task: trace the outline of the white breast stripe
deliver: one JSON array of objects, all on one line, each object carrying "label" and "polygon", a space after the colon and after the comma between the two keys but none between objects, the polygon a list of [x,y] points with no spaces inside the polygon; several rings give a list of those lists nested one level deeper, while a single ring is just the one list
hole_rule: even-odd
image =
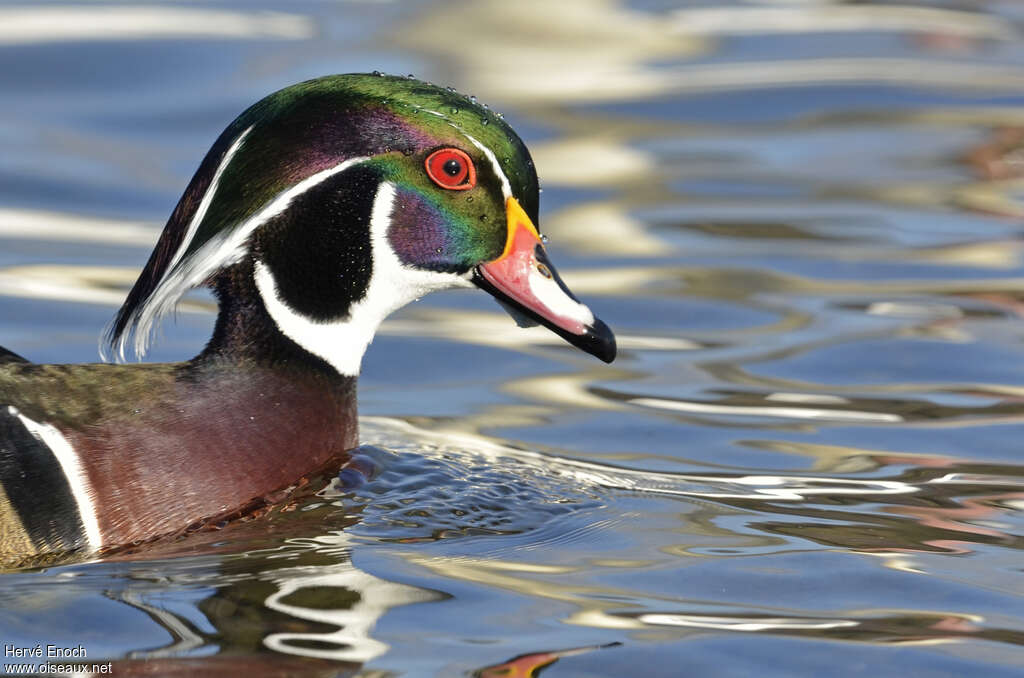
[{"label": "white breast stripe", "polygon": [[80,517],[84,527],[89,547],[93,550],[97,550],[102,546],[102,542],[92,495],[92,488],[76,453],[71,445],[61,432],[51,425],[37,422],[21,414],[17,408],[9,406],[8,411],[12,416],[17,416],[28,431],[50,449],[61,466],[77,504]]},{"label": "white breast stripe", "polygon": [[482,143],[470,135],[462,132],[488,159],[492,165],[494,171],[501,181],[503,194],[506,201],[513,195],[509,181],[501,167],[501,165],[494,153]]}]

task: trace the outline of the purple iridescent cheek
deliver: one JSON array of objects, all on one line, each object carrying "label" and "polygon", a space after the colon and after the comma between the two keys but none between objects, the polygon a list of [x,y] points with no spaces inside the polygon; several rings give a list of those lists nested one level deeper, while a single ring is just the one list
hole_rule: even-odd
[{"label": "purple iridescent cheek", "polygon": [[468,234],[459,217],[434,204],[422,194],[410,189],[397,188],[388,236],[392,248],[403,264],[431,270],[452,270],[468,267],[472,262],[467,260],[472,257]]}]

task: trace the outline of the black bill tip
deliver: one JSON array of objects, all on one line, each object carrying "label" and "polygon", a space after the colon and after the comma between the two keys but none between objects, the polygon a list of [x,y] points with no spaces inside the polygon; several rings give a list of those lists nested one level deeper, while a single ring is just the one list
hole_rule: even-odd
[{"label": "black bill tip", "polygon": [[587,328],[584,334],[580,335],[558,332],[571,344],[593,355],[606,363],[613,362],[617,354],[617,346],[615,337],[612,331],[603,321],[595,318],[593,325]]},{"label": "black bill tip", "polygon": [[528,326],[532,324],[540,324],[557,334],[570,344],[598,358],[606,363],[612,363],[617,354],[616,340],[613,332],[604,322],[596,318],[591,325],[586,326],[583,334],[578,334],[560,327],[550,319],[525,306],[495,287],[476,268],[472,278],[473,283],[493,296],[517,321],[520,326]]}]

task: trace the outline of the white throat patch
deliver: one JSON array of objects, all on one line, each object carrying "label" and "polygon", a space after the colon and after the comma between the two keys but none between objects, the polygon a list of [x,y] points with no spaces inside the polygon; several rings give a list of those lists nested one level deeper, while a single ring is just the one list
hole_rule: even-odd
[{"label": "white throat patch", "polygon": [[391,183],[381,182],[374,200],[370,223],[370,234],[372,258],[372,272],[365,296],[351,305],[347,319],[331,322],[319,322],[294,310],[281,298],[273,273],[262,261],[255,261],[254,272],[255,284],[268,313],[282,333],[304,349],[326,361],[341,375],[358,376],[361,360],[381,321],[392,312],[432,291],[455,287],[473,287],[465,277],[452,273],[442,273],[411,268],[402,264],[390,245],[388,234],[396,191]]}]

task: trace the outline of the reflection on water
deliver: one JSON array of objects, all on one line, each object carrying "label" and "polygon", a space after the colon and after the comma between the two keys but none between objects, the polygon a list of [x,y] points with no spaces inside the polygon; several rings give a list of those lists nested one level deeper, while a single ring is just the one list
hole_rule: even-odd
[{"label": "reflection on water", "polygon": [[175,39],[304,39],[314,36],[314,26],[310,17],[275,12],[233,11],[206,8],[125,6],[110,5],[101,7],[79,6],[36,7],[24,6],[0,8],[0,45],[25,45],[29,44],[92,41]]},{"label": "reflection on water", "polygon": [[[1013,3],[784,3],[621,1],[294,3],[6,5],[0,8],[0,256],[0,344],[34,360],[94,361],[97,337],[132,280],[187,179],[217,132],[244,106],[277,87],[326,72],[387,70],[456,86],[502,110],[530,144],[544,186],[541,221],[571,288],[588,298],[619,335],[620,360],[599,365],[542,329],[520,330],[486,298],[465,292],[431,297],[388,320],[366,358],[360,389],[364,446],[358,461],[325,491],[256,519],[104,561],[0,576],[0,630],[5,642],[86,644],[90,658],[114,660],[117,675],[515,676],[644,675],[812,675],[831,674],[1014,675],[1024,658],[1019,555],[1024,539],[1024,469],[1019,462],[1024,403],[1024,258],[1019,221],[1024,212],[1024,76],[1020,9]],[[157,355],[176,360],[196,352],[210,331],[212,303],[201,294],[186,302]]]},{"label": "reflection on water", "polygon": [[[874,555],[885,570],[874,574],[850,563],[856,586],[873,581],[880,593],[901,585],[901,577],[929,575],[935,554],[978,554],[988,547],[1020,547],[1009,520],[1024,496],[1014,468],[971,467],[946,459],[931,460],[859,450],[823,450],[846,464],[829,475],[783,476],[654,472],[538,454],[459,431],[425,430],[397,420],[366,419],[364,436],[389,443],[390,449],[363,447],[361,467],[375,469],[364,482],[333,487],[297,505],[283,507],[261,522],[241,524],[163,547],[158,561],[150,551],[100,566],[69,566],[49,574],[10,574],[5,597],[39,613],[30,601],[67,581],[78,584],[72,601],[87,604],[93,577],[107,583],[102,595],[143,613],[172,640],[145,649],[144,656],[166,661],[219,648],[245,653],[267,649],[290,656],[362,664],[383,656],[440,676],[473,668],[456,658],[414,659],[422,642],[439,641],[467,614],[475,616],[475,637],[532,622],[526,610],[545,600],[563,622],[580,629],[569,636],[628,643],[643,639],[642,631],[681,639],[698,630],[890,644],[910,644],[972,639],[1017,645],[1024,635],[1000,616],[930,608],[926,602],[934,593],[909,589],[899,600],[866,607],[846,598],[815,565],[834,553]],[[444,601],[448,606],[432,613],[438,624],[425,629],[381,632],[389,615]],[[801,611],[783,603],[804,585],[834,591],[816,607]],[[506,663],[525,672],[576,652],[529,652]],[[986,597],[1013,595],[1013,576],[996,572],[985,578]],[[381,568],[417,584],[393,583],[367,571]],[[692,581],[669,583],[677,566],[685,566]],[[756,594],[741,583],[753,575],[758,583]],[[407,623],[419,627],[423,619],[410,611]],[[121,667],[134,676],[131,660]],[[810,456],[815,449],[789,450]],[[746,565],[753,555],[765,563]]]},{"label": "reflection on water", "polygon": [[538,675],[541,670],[549,666],[561,658],[574,656],[593,651],[618,646],[620,643],[610,643],[605,645],[569,649],[565,650],[538,652],[522,655],[496,665],[485,667],[473,673],[473,678],[496,678],[500,677],[519,678],[532,678]]}]

